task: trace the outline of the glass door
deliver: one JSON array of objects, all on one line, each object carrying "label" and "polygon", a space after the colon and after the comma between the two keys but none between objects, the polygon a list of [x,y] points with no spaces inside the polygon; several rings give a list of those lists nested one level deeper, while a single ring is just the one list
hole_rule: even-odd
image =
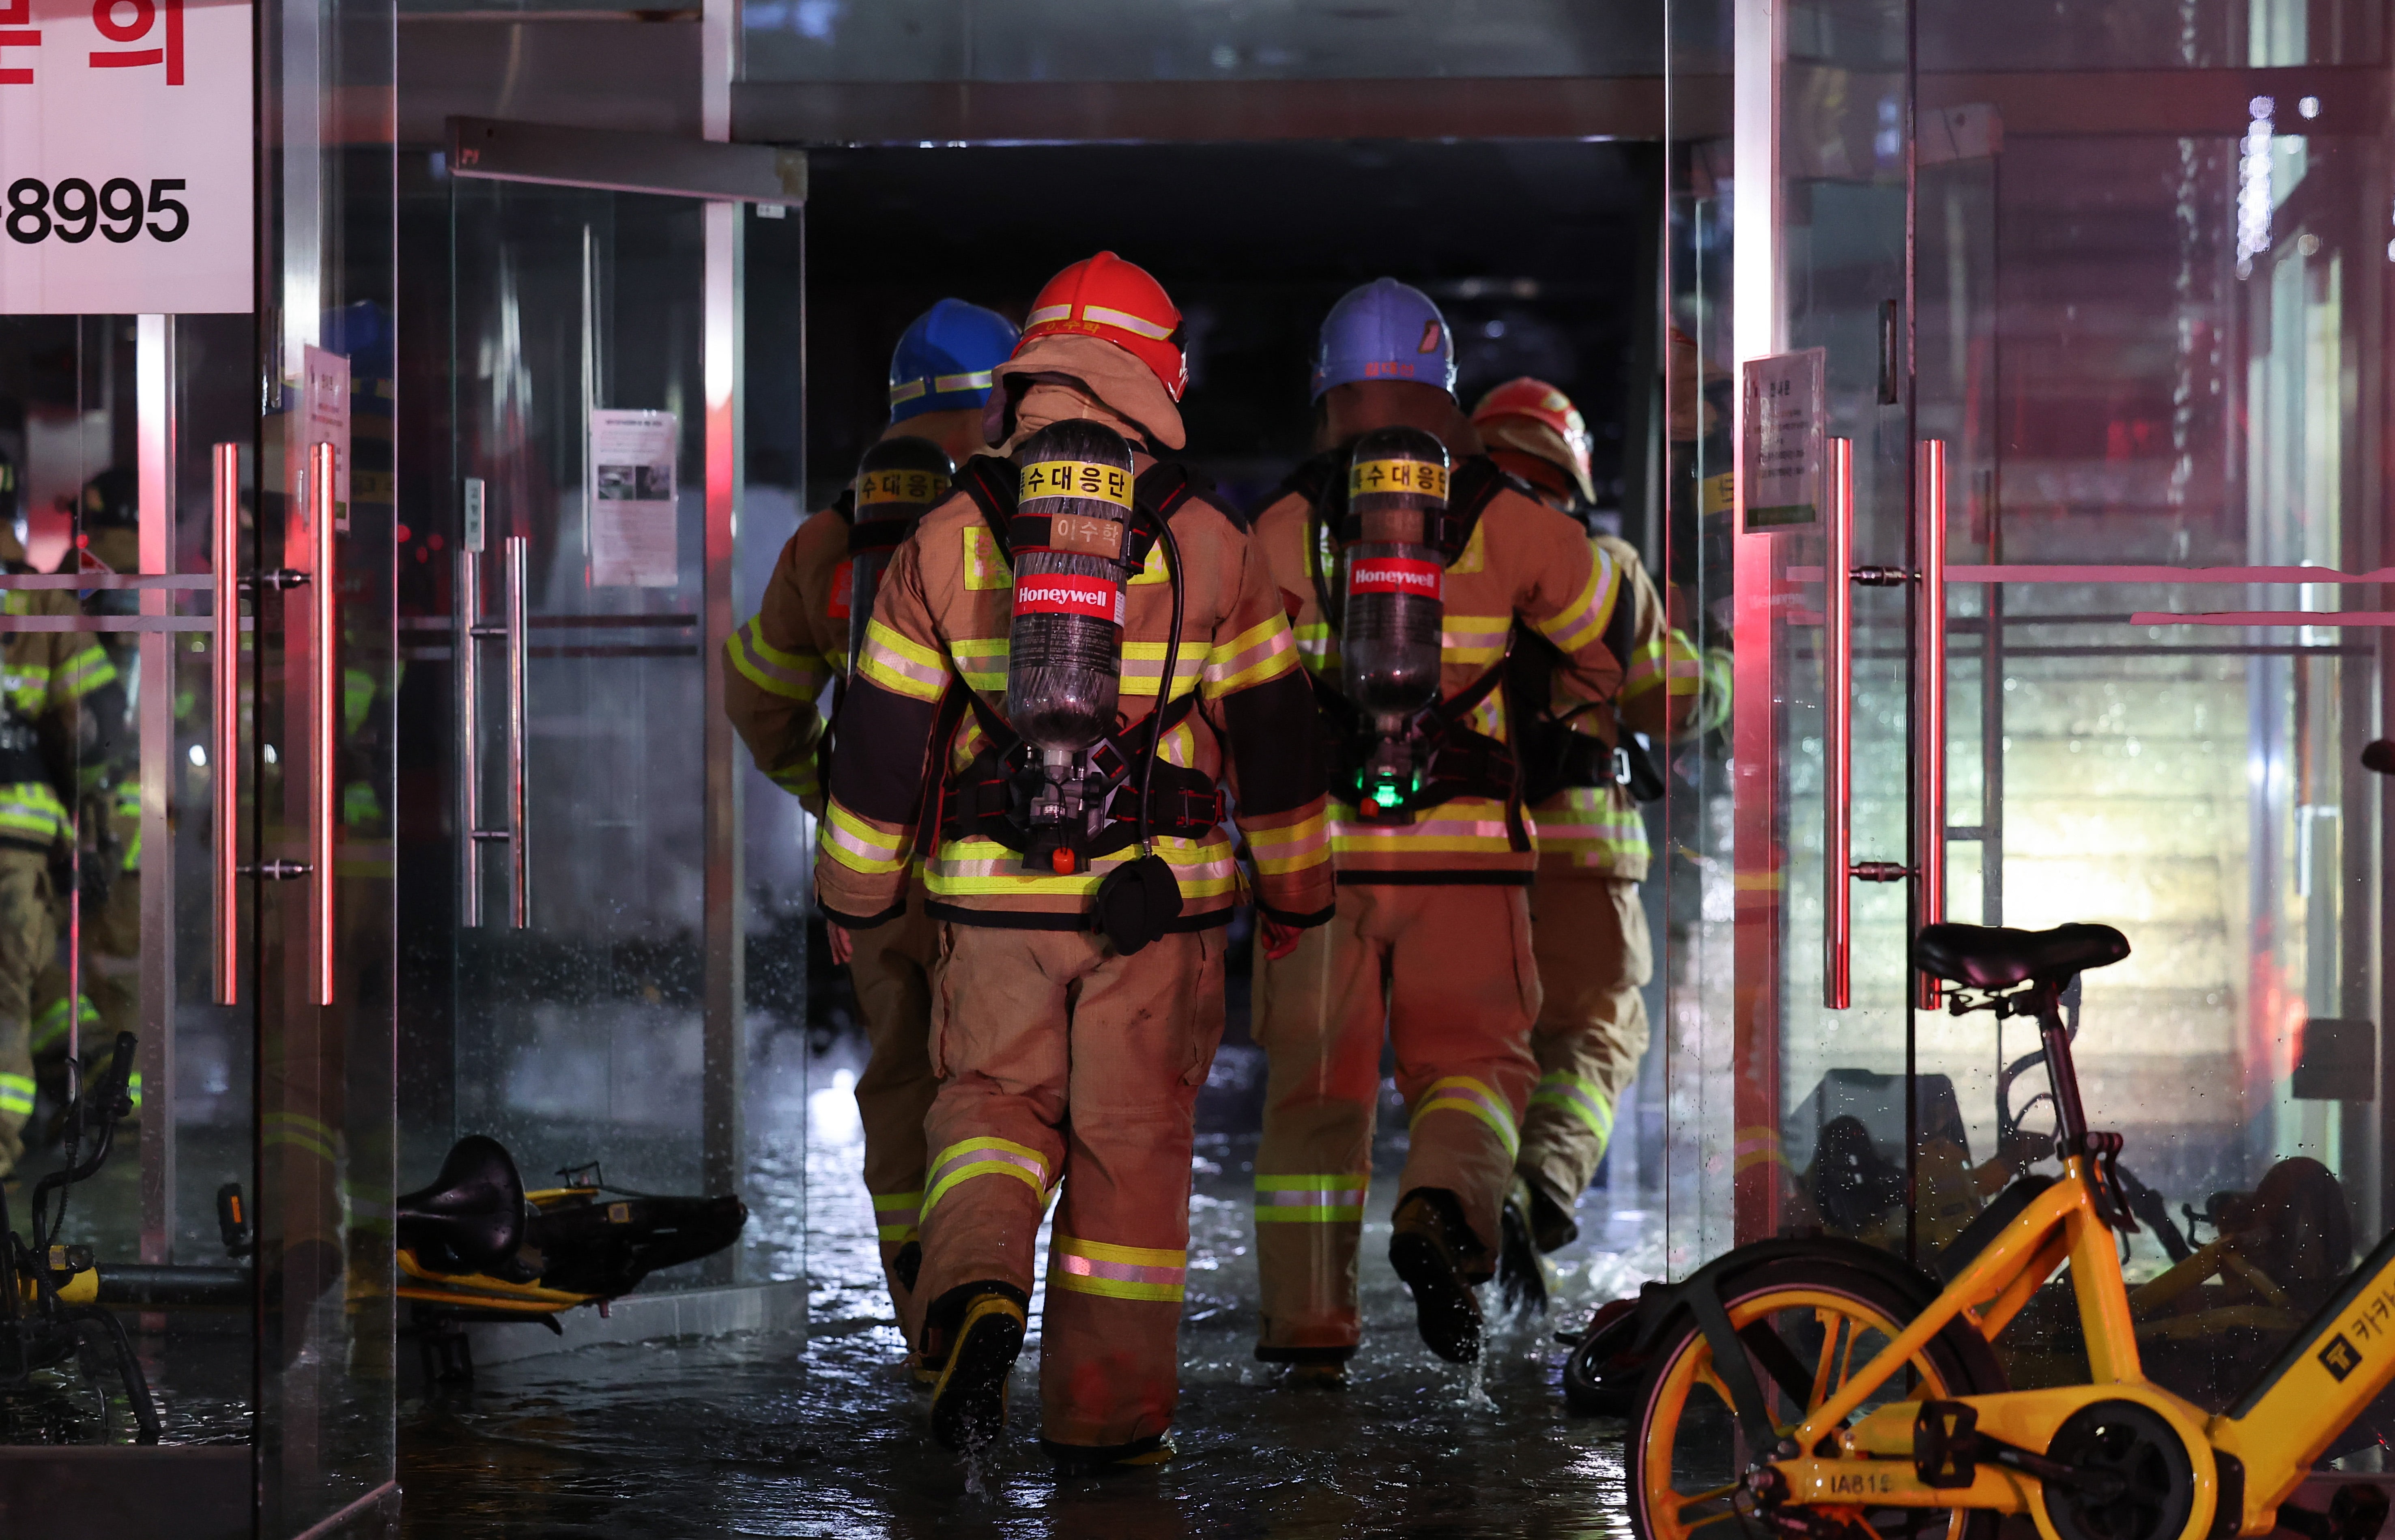
[{"label": "glass door", "polygon": [[[424,661],[403,713],[424,728],[403,751],[442,794],[420,829],[442,829],[439,844],[410,846],[450,881],[401,922],[426,1009],[409,1027],[405,1168],[430,1174],[452,1140],[472,1133],[497,1137],[534,1188],[595,1182],[641,1193],[747,1197],[756,1210],[739,1247],[656,1271],[640,1285],[650,1291],[792,1278],[803,1209],[802,1085],[748,1072],[790,1057],[770,1029],[750,1029],[750,975],[803,976],[803,956],[749,955],[780,951],[776,883],[797,853],[776,848],[753,885],[744,879],[744,767],[721,702],[722,644],[734,627],[740,530],[741,266],[751,213],[724,195],[761,166],[761,199],[786,219],[775,151],[545,130],[538,180],[507,177],[508,126],[459,128],[458,169],[442,191],[448,260],[448,487],[425,498],[402,596],[412,657]],[[593,167],[593,185],[557,179],[576,156]],[[774,829],[801,837],[778,805],[760,806]],[[651,192],[594,183],[631,170]],[[774,337],[775,356],[795,358],[799,339]]]},{"label": "glass door", "polygon": [[[2081,983],[2079,1066],[2092,1122],[2124,1133],[2141,1225],[2129,1262],[2150,1371],[2198,1400],[2238,1385],[2282,1335],[2188,1317],[2250,1307],[2291,1328],[2386,1222],[2384,787],[2359,761],[2386,721],[2381,459],[2388,245],[2385,130],[2338,92],[2342,67],[2384,62],[2377,15],[2258,0],[2197,27],[2184,7],[2130,0],[2039,19],[1925,0],[1890,11],[1825,1],[1780,10],[1675,4],[1673,418],[1677,449],[1672,570],[1736,653],[1735,727],[1674,808],[1672,1096],[1687,1111],[1671,1154],[1674,1268],[1773,1233],[1834,1232],[1926,1258],[2021,1171],[2052,1164],[2043,1070],[2024,1032],[1951,1014],[1906,962],[1906,936],[1931,918],[2039,928],[2083,920],[2119,926],[2134,953]],[[1799,519],[1716,490],[1758,399],[1725,400],[1742,374],[1820,349],[1824,448],[1818,511]],[[2015,1383],[2064,1370],[2036,1310],[2016,1331]]]},{"label": "glass door", "polygon": [[659,1192],[694,1192],[706,1178],[706,780],[704,300],[705,206],[689,199],[463,179],[453,183],[457,471],[466,519],[456,543],[459,910],[456,1128],[497,1136],[531,1178],[601,1162],[609,1181]]}]

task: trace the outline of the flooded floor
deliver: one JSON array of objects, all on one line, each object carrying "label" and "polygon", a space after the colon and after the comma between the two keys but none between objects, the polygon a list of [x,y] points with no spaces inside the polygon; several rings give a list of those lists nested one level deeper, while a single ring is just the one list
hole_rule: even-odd
[{"label": "flooded floor", "polygon": [[901,1345],[881,1286],[853,1105],[853,1059],[838,1050],[811,1065],[806,1141],[807,1202],[772,1211],[802,1218],[802,1255],[813,1295],[809,1335],[596,1348],[485,1367],[472,1386],[430,1388],[404,1374],[401,1421],[404,1532],[412,1536],[1104,1536],[1110,1540],[1262,1535],[1590,1536],[1625,1533],[1619,1423],[1567,1417],[1552,1330],[1660,1271],[1661,1216],[1592,1193],[1582,1206],[1583,1238],[1559,1255],[1561,1298],[1548,1321],[1503,1322],[1478,1379],[1433,1358],[1415,1334],[1410,1300],[1384,1259],[1402,1135],[1383,1137],[1367,1227],[1363,1282],[1368,1337],[1346,1392],[1294,1391],[1251,1357],[1256,1288],[1250,1215],[1256,1051],[1227,1047],[1200,1115],[1176,1461],[1167,1467],[1060,1480],[1037,1448],[1037,1326],[1016,1372],[1009,1441],[976,1473],[930,1439],[923,1398],[898,1370]]}]

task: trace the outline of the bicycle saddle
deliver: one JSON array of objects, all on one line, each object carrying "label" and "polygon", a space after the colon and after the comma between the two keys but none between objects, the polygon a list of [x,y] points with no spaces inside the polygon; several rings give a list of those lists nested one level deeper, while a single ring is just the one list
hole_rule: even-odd
[{"label": "bicycle saddle", "polygon": [[396,1239],[427,1270],[447,1273],[470,1272],[502,1263],[514,1255],[526,1231],[524,1188],[513,1161],[499,1142],[483,1135],[469,1135],[453,1146],[432,1185],[396,1198]]},{"label": "bicycle saddle", "polygon": [[2042,931],[1943,923],[1924,927],[1912,948],[1914,965],[1933,976],[1974,989],[2001,989],[2036,978],[2060,985],[2077,973],[2119,962],[2130,954],[2130,946],[2120,931],[2101,924],[2071,923]]}]

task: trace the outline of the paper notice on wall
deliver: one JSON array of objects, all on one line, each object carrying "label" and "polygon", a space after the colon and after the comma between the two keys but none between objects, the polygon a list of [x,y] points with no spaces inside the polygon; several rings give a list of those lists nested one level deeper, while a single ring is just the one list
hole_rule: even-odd
[{"label": "paper notice on wall", "polygon": [[[298,435],[301,476],[312,476],[313,450],[317,445],[331,445],[335,450],[335,529],[348,532],[351,473],[351,377],[349,358],[309,345],[303,351],[300,431]],[[309,482],[309,497],[312,499],[315,488]]]},{"label": "paper notice on wall", "polygon": [[592,409],[589,418],[589,580],[592,586],[672,587],[679,579],[676,486],[677,416],[669,411]]},{"label": "paper notice on wall", "polygon": [[1819,518],[1826,452],[1827,412],[1824,350],[1819,348],[1746,361],[1743,368],[1742,442],[1739,472],[1744,505],[1743,528],[1749,531],[1815,524]]}]

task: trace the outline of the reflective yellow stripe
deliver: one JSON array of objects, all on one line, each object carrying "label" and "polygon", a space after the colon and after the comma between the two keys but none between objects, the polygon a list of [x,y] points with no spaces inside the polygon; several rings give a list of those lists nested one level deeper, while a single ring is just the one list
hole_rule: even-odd
[{"label": "reflective yellow stripe", "polygon": [[[1126,643],[1123,647],[1119,694],[1126,697],[1154,697],[1158,692],[1166,646],[1162,642]],[[1184,642],[1175,659],[1175,678],[1172,697],[1176,699],[1197,687],[1206,662],[1205,649],[1196,642]]]},{"label": "reflective yellow stripe", "polygon": [[1334,803],[1330,828],[1332,855],[1501,854],[1513,852],[1502,803],[1488,798],[1459,798],[1417,815],[1416,820],[1407,824],[1367,824],[1356,817],[1351,805]]},{"label": "reflective yellow stripe", "polygon": [[1258,1175],[1255,1178],[1254,1219],[1256,1223],[1330,1223],[1360,1221],[1369,1187],[1369,1173],[1313,1175]]},{"label": "reflective yellow stripe", "polygon": [[1615,567],[1611,554],[1600,547],[1592,548],[1593,564],[1587,579],[1575,598],[1551,617],[1534,622],[1538,630],[1567,655],[1577,650],[1600,635],[1606,617],[1598,613],[1598,601],[1613,587]]},{"label": "reflective yellow stripe", "polygon": [[1513,622],[1511,615],[1491,617],[1449,615],[1442,618],[1442,661],[1443,665],[1486,667],[1496,662],[1504,651]]},{"label": "reflective yellow stripe", "polygon": [[336,1135],[328,1126],[317,1119],[297,1112],[278,1112],[266,1115],[263,1143],[266,1147],[289,1146],[329,1162],[337,1162]]},{"label": "reflective yellow stripe", "polygon": [[1603,1085],[1559,1070],[1543,1075],[1528,1102],[1531,1108],[1553,1107],[1564,1110],[1582,1122],[1602,1143],[1608,1140],[1613,1122],[1612,1103]]},{"label": "reflective yellow stripe", "polygon": [[31,1077],[0,1071],[0,1117],[13,1117],[21,1119],[30,1115],[34,1105],[35,1082]]},{"label": "reflective yellow stripe", "polygon": [[48,845],[72,826],[67,814],[53,790],[45,782],[22,782],[0,787],[0,836],[34,844]]},{"label": "reflective yellow stripe", "polygon": [[965,585],[968,591],[986,591],[1012,588],[1012,568],[985,526],[975,524],[967,525],[962,532]]},{"label": "reflective yellow stripe", "polygon": [[964,1182],[985,1175],[1007,1175],[1022,1181],[1044,1198],[1049,1180],[1046,1160],[1038,1150],[991,1135],[966,1139],[941,1151],[931,1163],[928,1188],[919,1212],[927,1218],[948,1191]]},{"label": "reflective yellow stripe", "polygon": [[[38,1056],[55,1048],[63,1048],[69,1038],[67,1002],[63,995],[46,1004],[33,1017],[30,1052]],[[87,995],[80,996],[79,1023],[84,1028],[98,1027],[102,1019],[96,1006]]]},{"label": "reflective yellow stripe", "polygon": [[1329,855],[1329,822],[1326,815],[1318,813],[1302,821],[1281,828],[1245,830],[1247,839],[1260,873],[1277,876],[1319,864]]},{"label": "reflective yellow stripe", "polygon": [[[1044,875],[1024,870],[1022,856],[989,839],[972,838],[944,842],[925,870],[926,890],[936,896],[1073,896],[1090,894],[1116,868],[1139,857],[1133,847],[1094,859],[1089,870],[1070,876]],[[1184,899],[1214,896],[1236,891],[1238,869],[1228,838],[1212,838],[1202,843],[1176,837],[1158,836],[1156,852],[1171,864]]]},{"label": "reflective yellow stripe", "polygon": [[761,617],[754,617],[743,624],[725,644],[726,657],[738,672],[765,692],[788,699],[812,701],[820,694],[829,669],[820,655],[791,653],[775,648],[762,639]]},{"label": "reflective yellow stripe", "polygon": [[117,680],[117,673],[103,649],[96,644],[88,644],[73,653],[58,670],[51,682],[51,696],[61,697],[67,704],[78,700],[92,691]]},{"label": "reflective yellow stripe", "polygon": [[1186,1251],[1131,1247],[1083,1240],[1059,1233],[1052,1237],[1049,1283],[1052,1289],[1134,1301],[1178,1302],[1184,1298]]},{"label": "reflective yellow stripe", "polygon": [[1440,1111],[1462,1112],[1476,1118],[1497,1134],[1509,1157],[1518,1152],[1519,1135],[1508,1103],[1490,1087],[1472,1077],[1457,1076],[1441,1079],[1431,1085],[1411,1113],[1409,1131],[1418,1130],[1424,1118]]},{"label": "reflective yellow stripe", "polygon": [[950,674],[947,659],[939,652],[903,636],[878,618],[870,620],[857,667],[861,674],[880,687],[908,697],[925,701],[936,701],[945,690]]},{"label": "reflective yellow stripe", "polygon": [[950,645],[958,671],[968,686],[988,695],[1002,696],[1006,688],[1011,649],[1009,637],[951,639]]},{"label": "reflective yellow stripe", "polygon": [[1205,690],[1210,698],[1218,698],[1287,674],[1298,666],[1294,640],[1283,617],[1276,616],[1211,650],[1204,663]]},{"label": "reflective yellow stripe", "polygon": [[1568,855],[1580,864],[1597,865],[1626,857],[1647,858],[1651,853],[1644,819],[1625,793],[1611,786],[1572,788],[1537,808],[1534,817],[1535,843],[1542,855]]},{"label": "reflective yellow stripe", "polygon": [[823,828],[824,848],[841,865],[863,874],[877,875],[898,870],[907,863],[911,842],[906,833],[881,830],[835,801],[828,805]]},{"label": "reflective yellow stripe", "polygon": [[892,1194],[873,1194],[872,1202],[876,1213],[878,1238],[884,1242],[903,1242],[918,1235],[924,1193],[920,1191]]}]

